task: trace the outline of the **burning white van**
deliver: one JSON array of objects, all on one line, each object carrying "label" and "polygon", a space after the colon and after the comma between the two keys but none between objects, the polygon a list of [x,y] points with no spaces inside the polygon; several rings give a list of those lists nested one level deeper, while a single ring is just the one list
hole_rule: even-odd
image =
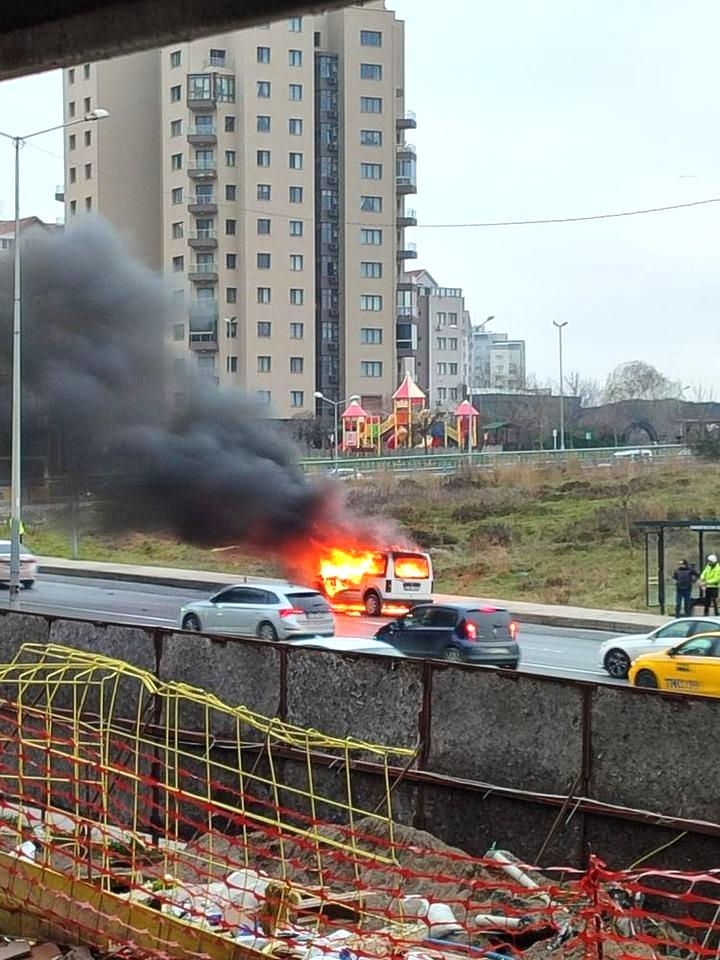
[{"label": "burning white van", "polygon": [[332,548],[324,552],[319,561],[319,576],[320,586],[337,610],[363,610],[370,616],[378,616],[382,613],[401,613],[415,605],[432,599],[433,575],[432,562],[429,554],[407,549],[394,548],[382,551],[372,550],[351,550]]}]

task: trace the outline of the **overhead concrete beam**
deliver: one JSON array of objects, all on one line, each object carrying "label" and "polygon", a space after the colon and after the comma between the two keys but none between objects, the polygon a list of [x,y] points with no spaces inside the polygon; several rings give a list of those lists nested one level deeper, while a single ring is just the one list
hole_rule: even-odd
[{"label": "overhead concrete beam", "polygon": [[21,2],[0,3],[0,79],[127,54],[159,46],[206,36],[304,13],[319,12],[347,6],[351,0],[192,0],[25,0]]}]

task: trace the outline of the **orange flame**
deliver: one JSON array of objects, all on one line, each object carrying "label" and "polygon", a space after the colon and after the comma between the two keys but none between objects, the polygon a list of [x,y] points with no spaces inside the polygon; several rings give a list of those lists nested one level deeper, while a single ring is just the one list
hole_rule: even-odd
[{"label": "orange flame", "polygon": [[338,547],[329,548],[319,560],[319,575],[323,582],[325,590],[329,597],[333,597],[343,590],[360,584],[365,575],[376,576],[383,576],[385,572],[386,562],[384,555],[374,551],[346,550]]},{"label": "orange flame", "polygon": [[394,566],[396,578],[405,579],[426,579],[430,576],[429,565],[427,559],[419,555],[409,554],[405,555],[401,554],[396,554],[394,558]]}]

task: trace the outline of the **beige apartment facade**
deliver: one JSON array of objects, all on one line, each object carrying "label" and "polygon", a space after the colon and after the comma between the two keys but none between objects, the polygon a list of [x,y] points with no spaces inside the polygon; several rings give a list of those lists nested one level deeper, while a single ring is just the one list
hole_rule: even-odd
[{"label": "beige apartment facade", "polygon": [[285,419],[330,409],[314,393],[339,401],[356,393],[370,407],[384,407],[396,386],[396,302],[399,273],[411,245],[405,243],[405,196],[415,192],[415,157],[404,136],[415,121],[404,113],[404,27],[380,0],[324,15],[296,18],[103,63],[82,65],[65,71],[65,112],[106,108],[112,116],[101,123],[73,128],[77,138],[66,141],[66,214],[68,221],[86,212],[98,212],[120,228],[141,260],[164,273],[178,307],[168,335],[178,371],[191,363],[221,386],[243,388],[267,404],[273,415]]}]

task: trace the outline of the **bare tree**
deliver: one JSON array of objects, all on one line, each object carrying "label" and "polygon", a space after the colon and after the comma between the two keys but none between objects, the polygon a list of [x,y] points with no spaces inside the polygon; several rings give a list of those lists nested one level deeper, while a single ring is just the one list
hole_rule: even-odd
[{"label": "bare tree", "polygon": [[582,376],[579,371],[573,371],[564,378],[567,392],[571,395],[579,398],[582,407],[598,406],[600,400],[601,390],[599,385],[596,380]]},{"label": "bare tree", "polygon": [[682,390],[681,384],[668,378],[653,366],[643,361],[632,361],[618,366],[608,375],[605,387],[605,400],[611,403],[626,400],[654,400],[680,397]]}]

